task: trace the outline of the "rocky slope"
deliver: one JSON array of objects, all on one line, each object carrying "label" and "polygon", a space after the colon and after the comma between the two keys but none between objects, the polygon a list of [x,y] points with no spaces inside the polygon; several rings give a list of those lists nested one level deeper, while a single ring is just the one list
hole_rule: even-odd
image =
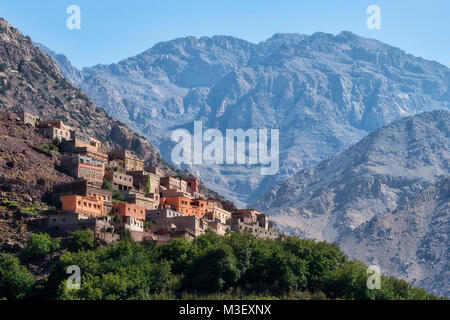
[{"label": "rocky slope", "polygon": [[109,148],[124,148],[131,149],[146,160],[148,164],[153,165],[157,164],[169,172],[174,172],[161,158],[155,148],[144,138],[134,133],[125,125],[109,117],[103,109],[97,106],[81,91],[73,87],[61,74],[57,66],[49,57],[34,46],[29,37],[25,37],[5,20],[0,18],[0,110],[17,111],[22,109],[38,116],[42,119],[61,119],[71,126],[102,141]]},{"label": "rocky slope", "polygon": [[57,167],[61,156],[51,148],[52,142],[35,132],[33,128],[20,122],[14,114],[10,114],[0,111],[0,240],[0,251],[13,252],[23,247],[30,234],[30,224],[39,213],[47,208],[45,201],[45,195],[51,188],[55,184],[73,181],[73,179],[58,171]]},{"label": "rocky slope", "polygon": [[[448,267],[448,235],[450,231],[448,221],[448,192],[445,182],[438,181],[450,176],[450,112],[442,110],[424,113],[394,122],[367,136],[354,146],[310,169],[306,169],[272,189],[253,205],[259,208],[268,211],[282,231],[304,237],[338,243],[349,256],[365,261],[378,263],[386,273],[417,282],[435,292],[448,293],[438,280]],[[440,261],[436,269],[424,267]],[[426,200],[432,190],[436,190],[437,197],[431,196]]]},{"label": "rocky slope", "polygon": [[351,232],[342,235],[339,241],[346,250],[350,257],[361,259],[368,262],[382,266],[384,271],[397,277],[401,277],[415,285],[423,288],[432,293],[450,297],[449,249],[450,215],[450,177],[439,181],[428,187],[411,200],[400,206],[391,213],[386,213],[376,216]]},{"label": "rocky slope", "polygon": [[138,55],[110,65],[100,65],[83,69],[80,76],[64,59],[56,58],[62,71],[68,70],[66,76],[113,116],[149,138],[169,162],[172,145],[167,138],[174,127],[183,127],[193,132],[192,120],[202,119],[207,128],[219,128],[223,133],[226,128],[280,128],[280,170],[277,176],[264,177],[246,166],[203,166],[191,167],[208,185],[240,203],[248,203],[257,199],[273,185],[304,168],[312,166],[355,143],[367,134],[396,119],[435,109],[449,109],[450,95],[450,70],[445,66],[407,54],[401,50],[375,40],[363,38],[349,32],[343,32],[337,35],[318,33],[309,36],[297,34],[277,34],[263,42],[256,44],[225,36],[195,38],[189,37],[160,43]]}]

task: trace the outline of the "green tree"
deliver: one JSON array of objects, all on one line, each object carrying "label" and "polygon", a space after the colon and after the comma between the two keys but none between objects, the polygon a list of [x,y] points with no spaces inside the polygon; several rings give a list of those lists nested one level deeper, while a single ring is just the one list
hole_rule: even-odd
[{"label": "green tree", "polygon": [[192,264],[193,260],[198,254],[196,247],[189,242],[185,238],[179,237],[181,238],[177,238],[165,245],[160,247],[160,254],[159,258],[164,259],[172,263],[172,272],[175,274],[182,274],[185,269],[189,268]]},{"label": "green tree", "polygon": [[102,189],[108,190],[112,190],[112,184],[111,180],[110,180],[106,178],[103,181],[102,185]]},{"label": "green tree", "polygon": [[75,252],[77,251],[93,249],[94,247],[94,236],[92,231],[90,230],[80,230],[74,232],[71,237],[68,241],[67,246],[69,250]]},{"label": "green tree", "polygon": [[112,196],[113,200],[118,201],[123,201],[125,200],[124,196],[120,191],[116,190],[114,190]]},{"label": "green tree", "polygon": [[10,254],[5,253],[0,255],[0,298],[5,298],[14,300],[26,298],[33,288],[35,281],[34,277],[28,272],[25,266],[20,265],[18,258]]},{"label": "green tree", "polygon": [[307,240],[294,237],[284,240],[282,244],[284,250],[293,254],[307,263],[308,279],[308,290],[315,292],[320,292],[322,288],[322,283],[325,276],[330,272],[338,268],[347,261],[347,257],[336,244],[330,244],[326,242],[316,242],[311,240]]},{"label": "green tree", "polygon": [[281,245],[271,240],[256,240],[253,245],[249,268],[242,278],[241,284],[252,289],[252,291],[261,292],[267,291],[277,295],[285,294],[291,291],[300,290],[305,290],[307,283],[307,263],[289,252],[284,251]]},{"label": "green tree", "polygon": [[241,273],[237,266],[237,261],[230,246],[222,244],[208,249],[204,253],[194,260],[192,265],[186,273],[183,287],[188,290],[192,290],[193,289],[198,292],[204,292],[209,293],[218,292],[230,288],[237,282],[240,277]]},{"label": "green tree", "polygon": [[33,259],[40,259],[46,256],[46,255],[59,249],[60,245],[59,239],[52,240],[48,234],[44,233],[37,234],[33,234],[29,240],[26,246],[21,253],[21,257],[23,261],[27,261]]},{"label": "green tree", "polygon": [[323,291],[327,296],[332,298],[365,300],[370,299],[369,290],[367,287],[367,280],[369,276],[367,273],[367,266],[363,263],[357,260],[353,260],[343,264],[343,265],[327,274],[324,278],[323,287]]},{"label": "green tree", "polygon": [[61,143],[61,139],[59,137],[55,137],[53,140],[53,145],[56,145],[54,146],[59,147]]}]

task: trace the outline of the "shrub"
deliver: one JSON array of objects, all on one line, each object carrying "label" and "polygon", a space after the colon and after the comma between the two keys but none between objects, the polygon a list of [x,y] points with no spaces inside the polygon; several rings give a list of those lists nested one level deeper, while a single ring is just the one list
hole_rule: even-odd
[{"label": "shrub", "polygon": [[105,178],[103,181],[102,185],[102,189],[108,190],[112,190],[112,182],[108,179]]},{"label": "shrub", "polygon": [[75,252],[85,250],[93,249],[94,247],[94,239],[93,232],[90,230],[81,230],[74,232],[68,242],[67,246],[69,250]]},{"label": "shrub", "polygon": [[4,253],[0,255],[0,298],[13,299],[21,299],[27,296],[31,291],[34,285],[35,281],[34,277],[28,272],[26,268],[19,263],[19,259],[13,255]]},{"label": "shrub", "polygon": [[184,282],[184,286],[188,291],[193,289],[198,292],[202,292],[211,293],[224,290],[229,288],[237,282],[241,274],[237,266],[237,261],[230,246],[226,245],[222,245],[208,249],[204,254],[203,254],[193,261],[192,265],[186,273],[186,276]]},{"label": "shrub", "polygon": [[54,145],[58,147],[60,146],[61,142],[61,141],[59,137],[55,137],[53,141],[53,145]]},{"label": "shrub", "polygon": [[33,259],[40,259],[46,256],[46,255],[59,249],[60,245],[60,241],[58,239],[52,240],[48,234],[44,233],[40,233],[38,234],[33,234],[28,241],[27,246],[23,250],[21,254],[22,261],[27,261]]},{"label": "shrub", "polygon": [[115,190],[112,195],[112,199],[118,202],[124,201],[125,199],[123,195],[120,191]]}]

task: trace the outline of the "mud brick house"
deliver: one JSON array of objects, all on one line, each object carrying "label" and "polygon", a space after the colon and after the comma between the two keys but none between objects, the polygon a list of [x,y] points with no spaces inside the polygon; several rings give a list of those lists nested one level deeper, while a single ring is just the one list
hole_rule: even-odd
[{"label": "mud brick house", "polygon": [[73,182],[62,184],[56,185],[53,187],[52,198],[52,203],[58,207],[61,208],[60,196],[67,195],[78,195],[88,197],[92,197],[96,196],[104,201],[103,202],[104,214],[107,215],[111,213],[112,209],[112,191],[102,189],[98,186],[91,184],[86,180],[79,180]]},{"label": "mud brick house", "polygon": [[187,183],[186,181],[179,178],[173,177],[162,177],[160,180],[160,185],[164,186],[167,190],[175,190],[179,192],[183,192],[187,193]]},{"label": "mud brick house", "polygon": [[152,210],[147,210],[146,213],[146,220],[153,222],[158,218],[170,218],[184,216],[180,212],[173,210],[169,208],[162,208],[158,209]]},{"label": "mud brick house", "polygon": [[147,210],[151,210],[156,209],[159,207],[159,195],[155,195],[157,196],[156,198],[154,194],[146,194],[138,191],[132,190],[128,191],[126,191],[122,192],[126,202],[138,205],[143,207]]},{"label": "mud brick house", "polygon": [[202,219],[203,221],[203,226],[204,230],[208,229],[211,230],[219,235],[223,235],[222,236],[226,234],[227,229],[231,229],[230,228],[228,225],[224,224],[217,220],[210,220]]},{"label": "mud brick house", "polygon": [[189,198],[185,197],[172,197],[170,198],[161,198],[161,204],[171,206],[172,208],[186,216],[194,216],[199,218],[203,218],[207,211],[207,207],[208,203],[206,200],[198,199],[193,200]]},{"label": "mud brick house", "polygon": [[167,198],[184,197],[186,198],[193,199],[193,197],[190,193],[184,192],[178,191],[180,190],[170,189],[165,188],[167,187],[161,186],[160,189],[160,197],[163,198]]},{"label": "mud brick house", "polygon": [[125,191],[134,189],[133,188],[133,177],[129,175],[116,171],[107,171],[105,174],[105,178],[111,181],[112,183],[113,190]]},{"label": "mud brick house", "polygon": [[252,209],[239,209],[241,210],[236,210],[232,212],[232,218],[235,219],[239,219],[243,222],[249,224],[256,224],[257,222],[257,216],[260,212],[256,210]]},{"label": "mud brick house", "polygon": [[143,171],[144,169],[144,161],[141,159],[131,151],[129,150],[115,150],[108,153],[109,159],[111,161],[116,160],[118,159],[123,161],[124,165],[124,170],[127,171]]},{"label": "mud brick house", "polygon": [[119,240],[120,236],[111,234],[115,231],[113,226],[109,217],[100,218],[93,218],[82,214],[71,212],[61,212],[63,213],[49,214],[47,221],[47,228],[49,232],[61,235],[66,235],[78,230],[89,230],[93,231],[95,237],[103,240],[108,243],[110,243]]},{"label": "mud brick house", "polygon": [[99,141],[94,139],[90,138],[90,140],[82,140],[78,138],[73,139],[68,141],[63,141],[60,146],[60,151],[67,153],[74,153],[83,155],[91,157],[95,159],[103,162],[106,164],[108,160],[108,156],[105,152],[105,149],[101,146]]},{"label": "mud brick house", "polygon": [[53,139],[57,138],[61,141],[66,140],[70,140],[71,136],[70,132],[72,128],[64,124],[62,120],[58,120],[56,121],[43,121],[37,122],[35,126],[38,128],[38,132],[44,135],[44,136],[53,140]]},{"label": "mud brick house", "polygon": [[95,218],[104,216],[103,200],[95,196],[93,197],[88,197],[76,195],[65,195],[60,197],[62,211],[72,212],[85,215],[91,217]]},{"label": "mud brick house", "polygon": [[104,172],[104,163],[93,158],[83,155],[75,154],[73,155],[68,155],[64,156],[61,160],[61,167],[69,173],[73,177],[79,179],[85,179],[90,183],[99,186],[101,186],[103,182]]},{"label": "mud brick house", "polygon": [[124,230],[131,231],[144,232],[144,223],[143,221],[130,216],[122,216],[122,225]]},{"label": "mud brick house", "polygon": [[[151,193],[155,195],[155,198],[159,199],[160,177],[156,174],[145,171],[128,171],[125,173],[133,177],[133,185],[136,189],[146,193]],[[147,182],[149,179],[149,190],[147,190]]]},{"label": "mud brick house", "polygon": [[191,193],[195,192],[199,192],[199,183],[198,179],[194,178],[185,178],[184,181],[186,181],[188,190],[192,191],[191,192]]},{"label": "mud brick house", "polygon": [[269,220],[267,215],[254,209],[244,209],[238,210],[232,213],[232,217],[230,225],[232,231],[237,232],[248,232],[260,238],[268,238],[275,239],[279,237],[279,234],[273,229],[273,225]]},{"label": "mud brick house", "polygon": [[222,205],[219,201],[211,200],[208,203],[206,215],[207,218],[212,220],[216,220],[220,222],[221,224],[225,225],[230,221],[232,214],[228,211],[224,209]]},{"label": "mud brick house", "polygon": [[144,207],[134,204],[128,203],[117,203],[113,204],[113,214],[118,214],[123,217],[123,216],[127,216],[132,217],[136,219],[143,220],[145,220],[145,217],[146,211]]},{"label": "mud brick house", "polygon": [[31,124],[29,125],[35,126],[37,121],[38,117],[24,111],[20,111],[19,113],[18,111],[18,115],[21,121],[26,124]]},{"label": "mud brick house", "polygon": [[158,167],[154,166],[150,167],[147,167],[146,170],[147,171],[151,173],[155,174],[160,177],[160,178],[165,176],[165,174],[163,170]]},{"label": "mud brick house", "polygon": [[177,217],[165,218],[155,218],[154,222],[152,225],[152,231],[161,234],[167,233],[173,231],[187,231],[191,233],[196,237],[204,233],[203,225],[202,220],[194,216],[175,216]]},{"label": "mud brick house", "polygon": [[260,238],[268,238],[275,239],[279,237],[278,232],[272,229],[267,230],[255,224],[249,224],[245,223],[238,219],[232,219],[231,224],[231,231],[242,233],[244,232],[248,232],[253,235]]}]

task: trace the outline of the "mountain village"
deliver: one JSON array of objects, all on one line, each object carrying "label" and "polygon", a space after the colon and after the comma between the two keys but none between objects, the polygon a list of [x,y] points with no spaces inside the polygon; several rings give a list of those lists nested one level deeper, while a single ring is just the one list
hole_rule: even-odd
[{"label": "mountain village", "polygon": [[254,209],[236,209],[232,203],[206,197],[199,189],[200,182],[194,177],[184,178],[166,175],[159,167],[147,167],[143,160],[130,150],[107,150],[100,141],[73,129],[60,120],[42,121],[32,114],[22,111],[17,114],[18,119],[49,139],[58,146],[61,157],[59,170],[76,179],[72,182],[52,186],[51,201],[53,208],[45,212],[45,218],[40,221],[40,227],[47,232],[55,235],[66,236],[77,230],[92,230],[95,239],[104,243],[116,242],[127,231],[136,242],[154,242],[160,245],[178,237],[184,237],[190,240],[209,230],[223,236],[229,232],[249,233],[260,238],[279,239],[279,234],[275,229],[267,214]]}]

